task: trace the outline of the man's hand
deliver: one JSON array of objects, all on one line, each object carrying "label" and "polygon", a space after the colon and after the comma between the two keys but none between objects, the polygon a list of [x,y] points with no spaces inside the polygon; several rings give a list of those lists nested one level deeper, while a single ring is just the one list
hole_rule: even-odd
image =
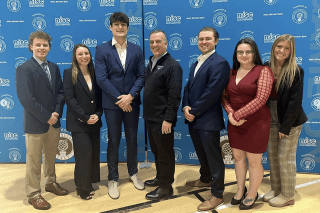
[{"label": "man's hand", "polygon": [[99,119],[99,117],[95,114],[91,115],[90,116],[90,117],[88,121],[86,122],[90,125],[95,124]]},{"label": "man's hand", "polygon": [[279,133],[279,139],[286,137],[287,137],[289,136],[284,134],[280,132]]},{"label": "man's hand", "polygon": [[162,126],[162,134],[167,134],[171,133],[171,131],[172,123],[166,122],[168,121],[163,121]]},{"label": "man's hand", "polygon": [[53,125],[57,123],[59,114],[55,112],[53,112],[51,116],[51,118],[46,122],[50,125]]},{"label": "man's hand", "polygon": [[188,112],[192,109],[191,108],[190,106],[186,106],[185,108],[184,106],[184,115],[186,119],[190,122],[192,122],[194,119],[196,117]]},{"label": "man's hand", "polygon": [[235,126],[240,126],[245,122],[247,121],[243,119],[238,122],[234,120],[233,115],[232,117],[232,113],[231,112],[228,116],[229,120],[230,123]]},{"label": "man's hand", "polygon": [[122,95],[117,98],[119,99],[121,99],[114,104],[118,105],[124,112],[131,112],[132,110],[132,109],[131,105],[130,105],[133,99],[133,97],[129,94],[127,95]]}]

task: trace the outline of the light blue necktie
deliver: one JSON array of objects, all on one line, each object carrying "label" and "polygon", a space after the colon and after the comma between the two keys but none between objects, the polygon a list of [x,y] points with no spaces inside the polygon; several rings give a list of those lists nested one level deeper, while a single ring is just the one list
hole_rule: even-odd
[{"label": "light blue necktie", "polygon": [[50,72],[48,68],[48,63],[47,62],[43,62],[41,65],[46,74],[51,85],[52,87],[51,76]]}]

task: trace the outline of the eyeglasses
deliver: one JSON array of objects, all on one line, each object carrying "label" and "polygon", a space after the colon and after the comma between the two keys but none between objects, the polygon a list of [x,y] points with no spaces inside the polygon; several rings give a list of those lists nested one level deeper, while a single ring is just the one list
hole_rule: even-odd
[{"label": "eyeglasses", "polygon": [[248,51],[244,51],[246,52],[242,51],[237,51],[237,54],[240,55],[244,55],[245,52],[247,56],[248,55],[255,53],[253,52],[255,51],[250,51],[252,50]]}]

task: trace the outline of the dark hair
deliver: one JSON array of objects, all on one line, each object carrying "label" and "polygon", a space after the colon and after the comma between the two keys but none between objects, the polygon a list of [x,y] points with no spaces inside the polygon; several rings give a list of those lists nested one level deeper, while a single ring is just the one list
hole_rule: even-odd
[{"label": "dark hair", "polygon": [[251,46],[253,54],[253,64],[256,65],[262,65],[262,62],[258,48],[256,44],[252,39],[248,38],[243,38],[245,39],[241,39],[236,45],[233,56],[233,68],[234,70],[238,70],[240,66],[240,64],[238,60],[237,59],[237,49],[240,44],[249,44]]},{"label": "dark hair", "polygon": [[72,71],[72,81],[74,85],[77,81],[77,76],[79,72],[80,69],[79,64],[76,58],[76,51],[79,47],[83,47],[88,49],[90,56],[90,61],[88,65],[88,68],[91,78],[94,79],[95,73],[92,57],[92,55],[88,47],[85,45],[81,43],[80,44],[76,44],[73,49],[72,62],[72,67],[71,65]]},{"label": "dark hair", "polygon": [[167,41],[167,37],[166,33],[162,30],[161,29],[158,29],[151,31],[149,37],[153,34],[156,33],[160,33],[160,32],[164,34],[165,41]]},{"label": "dark hair", "polygon": [[[199,31],[198,37],[200,33],[201,32],[205,31],[209,31],[213,32],[215,40],[216,41],[220,40],[219,39],[219,33],[218,32],[215,28],[208,26],[204,27]],[[216,47],[218,45],[215,45],[215,49]]]},{"label": "dark hair", "polygon": [[112,24],[119,21],[120,22],[127,24],[127,27],[129,27],[129,19],[127,15],[121,12],[117,12],[113,13],[110,17],[110,26],[114,25]]},{"label": "dark hair", "polygon": [[39,30],[39,31],[32,32],[29,37],[29,43],[28,48],[30,52],[33,52],[30,47],[31,46],[33,45],[33,40],[36,38],[40,39],[44,39],[48,41],[49,45],[49,49],[51,49],[51,41],[52,39],[50,35],[44,32]]}]

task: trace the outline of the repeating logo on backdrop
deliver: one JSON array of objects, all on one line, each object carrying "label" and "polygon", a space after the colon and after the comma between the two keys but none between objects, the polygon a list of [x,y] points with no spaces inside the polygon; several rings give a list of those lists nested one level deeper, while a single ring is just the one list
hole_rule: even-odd
[{"label": "repeating logo on backdrop", "polygon": [[315,97],[311,102],[311,107],[316,111],[320,111],[320,97]]},{"label": "repeating logo on backdrop", "polygon": [[265,4],[270,5],[275,5],[273,4],[277,3],[278,0],[264,0]]},{"label": "repeating logo on backdrop", "polygon": [[96,47],[98,42],[97,41],[96,39],[92,39],[88,38],[86,39],[82,39],[82,44],[86,45],[88,47]]},{"label": "repeating logo on backdrop", "polygon": [[191,37],[190,39],[190,43],[191,47],[193,45],[198,45],[198,36],[194,37]]},{"label": "repeating logo on backdrop", "polygon": [[199,56],[200,55],[195,54],[188,57],[190,58],[189,62],[189,69],[192,65],[193,64],[194,64],[197,60]]},{"label": "repeating logo on backdrop", "polygon": [[264,35],[264,43],[272,43],[281,35],[279,34],[275,34],[271,33],[267,35]]},{"label": "repeating logo on backdrop", "polygon": [[3,39],[1,39],[2,38],[4,37],[1,37],[0,39],[0,53],[5,52],[6,48],[6,44]]},{"label": "repeating logo on backdrop", "polygon": [[55,26],[70,26],[71,20],[70,18],[65,18],[61,16],[59,18],[55,18]]},{"label": "repeating logo on backdrop", "polygon": [[91,3],[90,0],[78,0],[77,2],[77,6],[80,11],[84,12],[88,11],[91,7]]},{"label": "repeating logo on backdrop", "polygon": [[25,40],[19,39],[17,40],[13,40],[14,48],[28,48],[28,43],[29,45],[28,40]]},{"label": "repeating logo on backdrop", "polygon": [[174,139],[181,139],[181,132],[174,132]]},{"label": "repeating logo on backdrop", "polygon": [[193,152],[189,152],[189,159],[194,160],[198,160],[198,158],[196,152],[195,151]]},{"label": "repeating logo on backdrop", "polygon": [[150,13],[146,13],[145,16],[144,24],[147,29],[152,30],[155,28],[156,28],[157,24],[157,18],[155,17],[156,15],[156,13],[152,12],[148,12]]},{"label": "repeating logo on backdrop", "polygon": [[0,86],[10,86],[10,80],[8,79],[0,78]]},{"label": "repeating logo on backdrop", "polygon": [[29,7],[44,7],[44,0],[29,0]]},{"label": "repeating logo on backdrop", "polygon": [[227,15],[225,14],[226,10],[222,9],[217,9],[219,10],[215,10],[214,13],[215,13],[213,17],[213,24],[218,27],[224,27],[222,26],[226,25],[227,21]]},{"label": "repeating logo on backdrop", "polygon": [[72,136],[67,133],[60,132],[60,137],[58,145],[56,152],[56,159],[63,160],[67,160],[73,157],[74,153],[73,148],[73,143]]},{"label": "repeating logo on backdrop", "polygon": [[66,35],[61,37],[62,39],[60,43],[60,46],[63,51],[67,52],[71,52],[73,50],[74,44],[72,40],[72,37],[70,35]]},{"label": "repeating logo on backdrop", "polygon": [[307,14],[306,10],[302,9],[296,9],[292,14],[292,19],[296,24],[300,24],[304,23],[307,19]]},{"label": "repeating logo on backdrop", "polygon": [[142,18],[138,16],[133,16],[133,15],[127,18],[129,18],[129,23],[131,26],[134,25],[142,25]]},{"label": "repeating logo on backdrop", "polygon": [[21,4],[19,0],[8,0],[7,3],[7,8],[12,12],[18,12],[21,8]]},{"label": "repeating logo on backdrop", "polygon": [[108,143],[108,129],[104,129],[100,132],[103,132],[101,134],[101,138],[104,143]]},{"label": "repeating logo on backdrop", "polygon": [[171,37],[169,41],[169,47],[173,50],[177,51],[177,50],[181,49],[181,48],[183,44],[181,37],[183,35],[176,33],[172,34],[169,36]]},{"label": "repeating logo on backdrop", "polygon": [[10,151],[9,154],[9,159],[13,162],[19,162],[21,160],[21,156],[20,152],[18,148],[10,148],[9,151]]},{"label": "repeating logo on backdrop", "polygon": [[143,0],[143,5],[157,5],[158,0]]},{"label": "repeating logo on backdrop", "polygon": [[252,12],[248,12],[244,11],[240,13],[237,13],[237,21],[252,21],[253,19],[254,13]]},{"label": "repeating logo on backdrop", "polygon": [[308,137],[304,138],[300,138],[299,141],[299,146],[307,146],[316,147],[317,141],[317,140],[313,138],[309,138]]},{"label": "repeating logo on backdrop", "polygon": [[320,46],[320,31],[315,37],[315,41],[318,46]]},{"label": "repeating logo on backdrop", "polygon": [[320,18],[320,9],[318,9],[318,18]]},{"label": "repeating logo on backdrop", "polygon": [[197,8],[199,8],[203,6],[204,0],[189,0],[189,2],[190,6],[196,9]]},{"label": "repeating logo on backdrop", "polygon": [[100,6],[115,6],[115,3],[114,5],[115,1],[116,0],[99,0]]},{"label": "repeating logo on backdrop", "polygon": [[9,133],[4,133],[4,139],[7,140],[18,140],[18,134],[17,133],[7,132]]},{"label": "repeating logo on backdrop", "polygon": [[300,56],[298,57],[296,57],[296,62],[298,65],[302,65],[303,58]]},{"label": "repeating logo on backdrop", "polygon": [[11,95],[6,94],[1,96],[0,104],[4,109],[9,110],[13,109],[14,107],[14,102]]},{"label": "repeating logo on backdrop", "polygon": [[254,40],[253,33],[252,31],[243,31],[242,33],[241,31],[241,36],[239,40],[246,38],[250,38],[250,39]]},{"label": "repeating logo on backdrop", "polygon": [[176,147],[174,147],[175,158],[175,162],[177,163],[181,161],[182,160],[182,156],[181,149]]},{"label": "repeating logo on backdrop", "polygon": [[110,17],[112,14],[113,13],[109,13],[104,15],[106,16],[105,21],[104,24],[105,22],[105,27],[108,29],[110,29]]},{"label": "repeating logo on backdrop", "polygon": [[225,164],[234,164],[235,161],[232,154],[232,150],[230,146],[229,141],[228,135],[222,135],[224,136],[220,136],[220,143],[221,151],[224,163]]},{"label": "repeating logo on backdrop", "polygon": [[140,46],[140,42],[138,38],[139,38],[139,36],[135,34],[127,36],[127,40],[132,43],[136,44],[136,45]]},{"label": "repeating logo on backdrop", "polygon": [[46,22],[44,18],[43,19],[44,15],[40,14],[34,14],[33,17],[34,15],[34,20],[33,18],[32,24],[34,28],[34,29],[38,30],[42,30],[43,31],[46,27]]},{"label": "repeating logo on backdrop", "polygon": [[262,62],[264,63],[268,61],[270,61],[270,57],[271,53],[266,53],[262,54]]},{"label": "repeating logo on backdrop", "polygon": [[261,162],[263,163],[261,164],[267,164],[268,163],[268,159],[267,156],[262,156]]},{"label": "repeating logo on backdrop", "polygon": [[15,64],[15,68],[16,68],[27,61],[27,58],[23,57],[17,57],[19,58],[15,58],[16,62]]},{"label": "repeating logo on backdrop", "polygon": [[316,162],[315,164],[314,156],[310,154],[305,154],[307,155],[302,155],[303,159],[300,162],[300,164],[301,168],[307,171],[310,171],[314,169]]},{"label": "repeating logo on backdrop", "polygon": [[171,14],[171,16],[166,16],[166,24],[181,24],[181,20],[182,20],[181,16],[178,16]]},{"label": "repeating logo on backdrop", "polygon": [[314,84],[320,84],[320,76],[315,76],[314,79]]}]

